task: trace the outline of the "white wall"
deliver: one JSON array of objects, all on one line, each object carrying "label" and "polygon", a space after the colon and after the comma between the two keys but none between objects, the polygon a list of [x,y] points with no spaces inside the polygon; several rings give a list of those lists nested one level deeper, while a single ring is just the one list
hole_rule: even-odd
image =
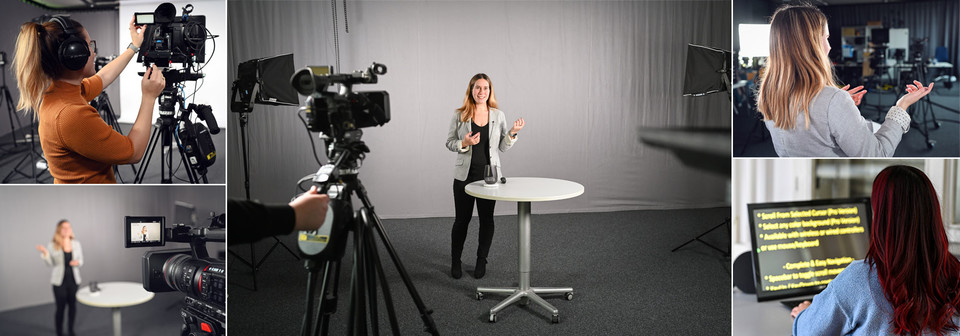
[{"label": "white wall", "polygon": [[[193,4],[194,9],[191,15],[205,15],[207,28],[213,35],[220,35],[216,40],[216,50],[213,54],[214,42],[208,39],[206,43],[206,52],[207,62],[202,71],[206,76],[202,81],[192,82],[184,82],[186,95],[191,95],[195,84],[203,83],[196,95],[195,104],[206,104],[211,106],[215,117],[220,125],[224,128],[228,111],[227,94],[229,87],[227,80],[227,52],[226,5],[224,0],[192,0],[190,1],[169,1],[177,7],[177,14],[182,15],[182,7],[188,4]],[[144,64],[138,63],[135,58],[120,75],[120,99],[113,98],[115,105],[118,100],[121,113],[119,122],[132,123],[136,119],[141,100],[141,89],[140,85],[141,77],[136,73],[144,71]],[[122,26],[118,45],[126,46],[131,42],[126,26],[135,12],[154,12],[160,1],[138,2],[121,2],[119,10],[119,20]],[[153,119],[159,116],[155,103],[155,107]]]}]

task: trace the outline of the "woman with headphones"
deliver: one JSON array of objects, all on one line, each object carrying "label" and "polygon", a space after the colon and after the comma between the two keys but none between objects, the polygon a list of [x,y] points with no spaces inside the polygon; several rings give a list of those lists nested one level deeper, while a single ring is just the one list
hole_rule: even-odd
[{"label": "woman with headphones", "polygon": [[65,16],[55,16],[44,24],[30,22],[22,24],[17,42],[14,63],[20,95],[17,109],[35,113],[34,117],[39,121],[39,134],[42,149],[55,183],[115,183],[112,165],[140,162],[148,143],[154,102],[166,84],[164,78],[155,65],[148,68],[142,79],[142,99],[138,115],[129,133],[125,136],[115,131],[101,119],[97,111],[88,103],[115,80],[138,51],[143,39],[143,30],[131,20],[129,27],[132,43],[115,59],[95,73],[96,45],[80,23]]}]

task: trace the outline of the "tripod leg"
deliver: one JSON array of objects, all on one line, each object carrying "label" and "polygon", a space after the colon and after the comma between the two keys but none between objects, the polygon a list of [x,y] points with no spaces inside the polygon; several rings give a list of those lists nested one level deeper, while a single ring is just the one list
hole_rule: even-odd
[{"label": "tripod leg", "polygon": [[357,179],[357,185],[356,194],[363,204],[365,208],[369,209],[369,216],[382,242],[414,302],[419,312],[427,332],[433,335],[439,335],[431,315],[433,311],[426,308],[413,283],[410,277],[398,256],[383,228],[380,218],[377,216],[361,182]]},{"label": "tripod leg", "polygon": [[308,271],[307,287],[306,306],[305,312],[303,318],[301,330],[301,336],[310,336],[310,331],[313,330],[311,317],[313,314],[316,283],[318,276],[318,267],[317,262],[313,260],[307,260],[305,263],[305,267]]},{"label": "tripod leg", "polygon": [[329,322],[331,315],[336,312],[339,273],[340,265],[339,261],[327,261],[324,273],[324,278],[321,287],[321,299],[315,320],[317,321],[316,328],[313,333],[314,336],[325,336],[328,334]]},{"label": "tripod leg", "polygon": [[153,132],[150,139],[148,143],[147,150],[140,166],[137,171],[134,183],[142,183],[144,177],[148,166],[152,158],[159,136],[159,128],[154,128]]},{"label": "tripod leg", "polygon": [[[373,238],[367,222],[363,220],[363,216],[361,216],[361,225],[365,226],[363,238],[365,251],[364,256],[366,294],[368,301],[368,307],[371,330],[373,335],[380,335],[379,328],[379,321],[377,307],[377,276],[376,252],[376,245],[373,244]],[[366,209],[361,209],[362,214]]]},{"label": "tripod leg", "polygon": [[367,231],[362,225],[357,225],[354,237],[355,248],[356,252],[355,257],[355,273],[356,271],[355,283],[352,285],[356,291],[355,321],[356,325],[354,330],[357,335],[366,335],[367,329],[367,297],[369,296],[367,292],[367,278],[366,245],[363,238]]},{"label": "tripod leg", "polygon": [[[384,302],[386,307],[391,328],[394,335],[400,335],[399,327],[390,291],[376,247],[372,233],[368,231],[366,237],[368,246],[370,250],[369,261],[376,268],[375,273],[379,278],[384,298]],[[365,225],[369,224],[369,211],[365,208],[361,208],[361,220]],[[377,320],[374,321],[375,334],[378,334]],[[370,291],[376,292],[375,288]]]}]

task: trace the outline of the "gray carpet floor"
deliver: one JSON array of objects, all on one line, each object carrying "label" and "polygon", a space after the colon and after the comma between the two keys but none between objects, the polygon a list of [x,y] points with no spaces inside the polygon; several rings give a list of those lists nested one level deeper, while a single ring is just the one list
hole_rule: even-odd
[{"label": "gray carpet floor", "polygon": [[[178,292],[174,293],[157,293],[154,298],[146,303],[121,309],[122,335],[143,336],[162,336],[179,335],[181,327],[180,304],[183,300],[184,294]],[[8,311],[0,312],[0,335],[15,335],[22,336],[45,335],[56,335],[54,319],[55,311],[55,305],[51,303]],[[76,336],[113,335],[112,313],[111,309],[92,307],[77,303],[77,313],[75,323]],[[51,301],[53,297],[52,290],[50,296]]]},{"label": "gray carpet floor", "polygon": [[[904,135],[894,154],[895,157],[960,157],[960,115],[937,106],[933,106],[934,115],[940,123],[940,129],[934,129],[932,120],[928,120],[929,138],[937,142],[933,149],[927,148],[926,139],[916,128],[912,128],[908,133]],[[754,125],[758,114],[753,110],[741,110],[739,114],[733,116],[734,157],[776,157],[777,155],[769,136],[761,123],[756,129]],[[894,105],[899,97],[893,92],[881,92],[873,91],[865,95],[860,107],[862,116],[867,119],[876,121],[878,112],[876,108],[866,106],[865,104],[880,105],[885,115],[890,106]],[[960,86],[955,85],[952,89],[936,88],[929,96],[933,102],[956,109],[960,109]],[[910,107],[911,116],[921,122],[923,117],[916,114],[919,103]]]},{"label": "gray carpet floor", "polygon": [[[570,302],[558,295],[544,298],[560,311],[560,324],[551,324],[549,313],[532,303],[526,306],[513,305],[501,312],[496,323],[487,322],[489,309],[507,296],[488,294],[482,302],[475,299],[476,286],[503,287],[517,285],[517,216],[498,216],[486,277],[473,279],[477,241],[477,220],[473,219],[463,255],[464,277],[457,280],[449,276],[451,218],[384,220],[384,227],[427,307],[432,310],[440,335],[721,335],[730,333],[730,259],[697,241],[674,253],[670,250],[716,225],[729,216],[729,208],[713,209],[534,215],[532,221],[531,285],[545,287],[573,287],[576,296]],[[231,255],[228,261],[228,328],[230,335],[297,335],[305,308],[306,276],[303,263],[279,246],[264,262],[257,276],[258,291],[252,291],[253,281],[248,268]],[[385,265],[402,334],[422,334],[423,325],[416,308],[392,264]],[[348,315],[350,255],[343,258],[338,311],[331,320],[330,335],[345,335]],[[707,234],[703,239],[721,247],[729,247],[730,228],[726,226]],[[271,238],[255,244],[258,257],[262,257],[274,242]],[[381,334],[389,334],[385,309],[380,307]],[[230,249],[242,256],[249,256],[249,245],[238,245]],[[296,252],[296,245],[291,235],[281,239]],[[381,260],[387,261],[386,251],[381,248]]]}]

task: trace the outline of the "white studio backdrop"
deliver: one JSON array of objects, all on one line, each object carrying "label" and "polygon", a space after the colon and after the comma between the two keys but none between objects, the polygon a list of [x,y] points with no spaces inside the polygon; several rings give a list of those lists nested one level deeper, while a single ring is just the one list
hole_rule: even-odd
[{"label": "white studio backdrop", "polygon": [[[505,177],[534,176],[573,180],[586,186],[584,195],[570,200],[539,203],[532,207],[535,213],[715,207],[727,205],[727,177],[685,166],[671,151],[638,142],[638,127],[730,127],[730,103],[722,94],[694,98],[681,96],[687,43],[725,48],[730,45],[730,3],[722,1],[346,1],[346,21],[342,1],[337,1],[340,68],[336,72],[349,72],[369,66],[374,60],[389,67],[377,85],[356,85],[355,90],[387,90],[390,94],[392,120],[382,127],[364,129],[364,139],[371,150],[359,175],[382,218],[453,216],[452,184],[455,155],[443,146],[453,111],[461,105],[470,77],[479,72],[488,73],[501,108],[511,122],[522,116],[528,123],[515,147],[501,155]],[[229,79],[235,78],[237,64],[250,59],[293,53],[298,68],[308,65],[337,65],[331,2],[285,1],[231,1],[228,10],[230,18]],[[294,193],[296,180],[317,170],[307,133],[297,116],[297,107],[255,106],[247,127],[251,197],[266,202],[287,202]],[[230,115],[229,197],[244,198],[242,156],[236,115]],[[516,214],[513,202],[500,202],[496,214]]]},{"label": "white studio backdrop", "polygon": [[[211,106],[215,117],[221,126],[228,115],[227,94],[229,87],[227,80],[227,44],[226,5],[224,0],[194,0],[190,1],[169,1],[177,7],[177,16],[182,15],[182,7],[190,3],[195,7],[191,15],[202,15],[206,17],[206,28],[214,35],[219,35],[215,42],[208,39],[205,46],[207,61],[202,71],[205,75],[204,79],[194,82],[185,80],[184,85],[185,96],[189,96],[194,91],[194,86],[202,84],[194,97],[187,101]],[[140,83],[141,79],[137,72],[143,72],[145,68],[142,63],[137,63],[135,56],[119,77],[120,89],[119,122],[133,123],[137,116],[142,96]],[[119,45],[124,48],[131,42],[127,25],[135,12],[153,12],[161,1],[121,1],[119,8],[119,21],[121,25],[119,35]],[[160,115],[154,103],[154,114],[151,122]],[[216,43],[216,51],[214,52],[214,43]]]}]

